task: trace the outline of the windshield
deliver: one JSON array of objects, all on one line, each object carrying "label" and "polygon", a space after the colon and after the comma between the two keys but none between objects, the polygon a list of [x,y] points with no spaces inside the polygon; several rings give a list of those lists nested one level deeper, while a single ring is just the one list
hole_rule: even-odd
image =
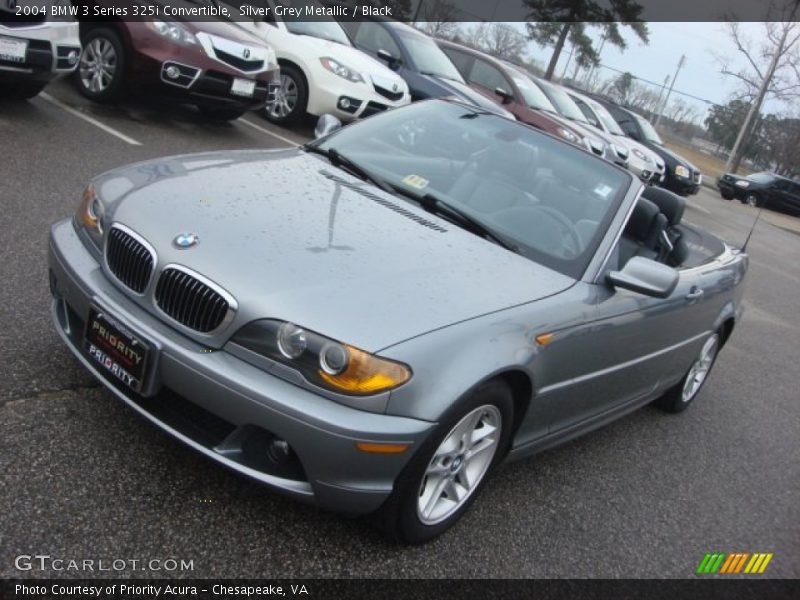
[{"label": "windshield", "polygon": [[588,103],[591,109],[601,122],[609,133],[620,136],[625,136],[625,134],[611,115],[603,106],[590,100]]},{"label": "windshield", "polygon": [[323,10],[323,6],[312,0],[278,0],[278,4],[287,7],[298,8],[301,12],[299,17],[285,12],[280,16],[289,32],[298,35],[305,35],[339,43],[348,46],[352,45],[346,33],[336,20],[306,20],[305,7],[309,7],[314,11]]},{"label": "windshield", "polygon": [[412,32],[400,31],[399,34],[409,55],[419,72],[434,75],[464,83],[464,79],[449,59],[433,40]]},{"label": "windshield", "polygon": [[588,121],[580,109],[565,91],[552,84],[542,81],[538,81],[538,83],[552,103],[556,107],[558,112],[569,119],[588,124]]},{"label": "windshield", "polygon": [[645,119],[636,113],[632,113],[634,117],[639,124],[641,128],[646,139],[659,145],[663,145],[663,142],[658,134],[651,124]]},{"label": "windshield", "polygon": [[556,113],[558,112],[556,108],[540,88],[525,74],[514,69],[509,69],[511,75],[514,81],[524,98],[527,106],[536,109]]},{"label": "windshield", "polygon": [[419,198],[428,194],[468,215],[527,258],[578,279],[585,270],[633,180],[630,174],[594,158],[581,150],[514,121],[449,102],[430,100],[380,114],[342,129],[318,143],[320,150],[334,150],[401,192]]},{"label": "windshield", "polygon": [[769,183],[777,179],[773,173],[765,172],[758,173],[752,174],[745,178],[758,183]]}]

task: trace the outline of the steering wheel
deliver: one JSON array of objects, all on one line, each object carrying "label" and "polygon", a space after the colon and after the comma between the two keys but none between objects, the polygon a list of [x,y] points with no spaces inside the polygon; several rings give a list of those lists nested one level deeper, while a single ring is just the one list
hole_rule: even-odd
[{"label": "steering wheel", "polygon": [[555,226],[563,234],[567,234],[561,238],[565,241],[570,241],[569,246],[565,243],[564,247],[566,258],[573,258],[582,252],[583,242],[577,229],[571,221],[561,212],[549,206],[535,205],[531,208],[547,216],[551,221],[555,221]]}]

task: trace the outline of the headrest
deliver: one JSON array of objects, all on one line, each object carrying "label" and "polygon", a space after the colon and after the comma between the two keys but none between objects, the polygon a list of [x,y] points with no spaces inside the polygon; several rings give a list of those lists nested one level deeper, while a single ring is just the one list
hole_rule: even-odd
[{"label": "headrest", "polygon": [[659,208],[655,204],[644,197],[640,197],[626,226],[625,233],[636,240],[643,241],[647,239],[660,212]]},{"label": "headrest", "polygon": [[642,196],[655,204],[666,217],[669,225],[674,227],[679,224],[684,214],[686,203],[685,199],[666,189],[652,186],[649,186],[643,191]]}]

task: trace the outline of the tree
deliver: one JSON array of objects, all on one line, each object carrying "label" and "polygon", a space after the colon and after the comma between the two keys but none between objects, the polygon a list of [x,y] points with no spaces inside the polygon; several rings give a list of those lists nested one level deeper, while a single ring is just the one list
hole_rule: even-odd
[{"label": "tree", "polygon": [[482,49],[493,56],[514,62],[520,62],[527,43],[526,37],[517,29],[505,23],[495,23],[486,27],[482,36]]},{"label": "tree", "polygon": [[622,49],[626,49],[626,42],[620,31],[620,25],[630,27],[644,43],[648,42],[647,24],[639,20],[643,7],[634,0],[618,0],[608,3],[598,0],[524,0],[529,10],[528,19],[537,23],[526,23],[528,37],[543,47],[553,45],[554,49],[545,76],[551,80],[565,43],[568,39],[574,45],[577,60],[587,66],[599,62],[599,56],[593,46],[592,40],[585,31],[595,23],[604,29],[604,40]]},{"label": "tree", "polygon": [[448,0],[429,0],[418,5],[415,21],[422,21],[416,26],[430,36],[436,38],[452,39],[458,32],[458,26],[457,22],[458,15],[458,11],[454,3]]},{"label": "tree", "polygon": [[739,54],[746,59],[747,66],[738,70],[731,69],[729,58],[717,56],[723,74],[736,78],[744,87],[744,91],[753,101],[736,138],[725,169],[734,173],[738,170],[748,139],[751,135],[763,102],[768,96],[787,101],[800,97],[800,23],[793,22],[800,0],[784,0],[771,5],[771,16],[775,21],[763,23],[764,33],[758,45],[745,36],[738,23],[729,23],[728,32]]},{"label": "tree", "polygon": [[634,78],[630,72],[626,72],[621,74],[616,78],[612,82],[608,93],[619,103],[624,105],[627,104],[628,95],[630,94]]}]

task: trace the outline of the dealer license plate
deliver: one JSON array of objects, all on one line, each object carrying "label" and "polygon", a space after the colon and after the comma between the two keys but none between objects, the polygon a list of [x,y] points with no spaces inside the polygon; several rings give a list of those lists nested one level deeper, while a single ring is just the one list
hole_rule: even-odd
[{"label": "dealer license plate", "polygon": [[107,315],[95,308],[91,307],[85,335],[84,347],[89,357],[112,379],[119,381],[125,386],[137,392],[141,392],[147,369],[149,349],[148,345],[119,323]]},{"label": "dealer license plate", "polygon": [[25,59],[28,42],[25,40],[18,40],[18,39],[0,36],[0,60],[4,60],[18,62],[23,62]]},{"label": "dealer license plate", "polygon": [[231,94],[246,97],[253,97],[255,90],[256,81],[252,80],[239,78],[234,78],[231,88]]}]

